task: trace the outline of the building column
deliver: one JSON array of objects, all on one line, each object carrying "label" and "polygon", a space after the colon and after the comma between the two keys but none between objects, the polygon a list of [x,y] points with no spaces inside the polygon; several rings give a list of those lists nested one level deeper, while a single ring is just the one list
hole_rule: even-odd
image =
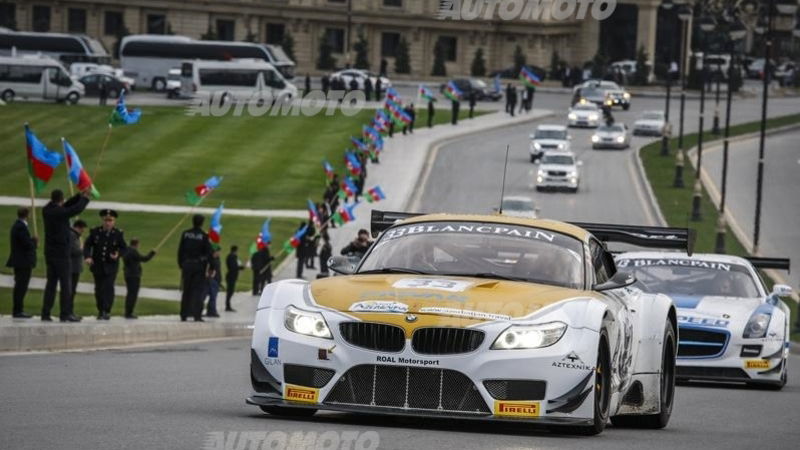
[{"label": "building column", "polygon": [[643,47],[648,56],[648,59],[652,62],[654,61],[657,26],[658,3],[652,3],[650,4],[638,4],[637,32],[636,51],[638,55],[639,49]]}]

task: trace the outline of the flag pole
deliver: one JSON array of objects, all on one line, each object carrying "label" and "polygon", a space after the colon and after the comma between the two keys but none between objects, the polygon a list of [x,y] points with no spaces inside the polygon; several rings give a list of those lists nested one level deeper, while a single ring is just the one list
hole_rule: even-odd
[{"label": "flag pole", "polygon": [[92,178],[95,182],[98,176],[101,163],[105,151],[110,138],[113,127],[109,122],[108,126],[108,130],[105,137],[103,145],[100,152]]},{"label": "flag pole", "polygon": [[33,179],[29,176],[30,199],[31,201],[31,213],[34,232],[34,237],[38,238],[38,233],[37,218],[35,210],[35,192]]},{"label": "flag pole", "polygon": [[69,160],[67,156],[66,149],[64,144],[65,142],[65,138],[63,137],[61,138],[62,144],[62,152],[64,156],[64,159],[67,164],[67,174],[66,172],[70,196],[71,198],[74,194],[73,187],[70,176],[70,165]]},{"label": "flag pole", "polygon": [[154,249],[155,252],[158,252],[161,248],[177,230],[181,225],[195,210],[203,201],[206,197],[201,197],[197,204],[192,206],[188,212],[184,215],[162,239],[159,243]]}]

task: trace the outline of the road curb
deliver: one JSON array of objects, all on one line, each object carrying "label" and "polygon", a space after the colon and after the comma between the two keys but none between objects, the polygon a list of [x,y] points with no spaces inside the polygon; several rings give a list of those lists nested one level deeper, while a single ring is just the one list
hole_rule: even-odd
[{"label": "road curb", "polygon": [[640,181],[644,188],[650,208],[654,214],[660,226],[667,226],[667,223],[648,178],[643,163],[641,156],[641,150],[646,146],[652,144],[652,142],[641,146],[636,150],[635,157],[635,163]]}]

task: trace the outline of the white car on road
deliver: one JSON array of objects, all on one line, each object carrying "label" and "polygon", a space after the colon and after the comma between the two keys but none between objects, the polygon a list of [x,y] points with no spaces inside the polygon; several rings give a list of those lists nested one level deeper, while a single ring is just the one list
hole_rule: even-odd
[{"label": "white car on road", "polygon": [[534,219],[538,218],[539,208],[536,207],[532,199],[526,196],[505,196],[502,201],[502,214],[508,216]]},{"label": "white car on road", "polygon": [[351,82],[354,78],[358,86],[358,89],[363,90],[366,80],[369,79],[372,85],[374,91],[378,78],[380,78],[382,90],[392,86],[391,81],[385,77],[380,77],[376,74],[360,69],[345,69],[331,74],[330,79],[342,79],[347,90],[349,90]]},{"label": "white car on road", "polygon": [[645,111],[640,118],[635,121],[633,125],[633,135],[643,135],[656,136],[660,137],[668,134],[669,127],[664,112],[659,110],[660,111]]},{"label": "white car on road", "polygon": [[596,127],[600,124],[603,117],[602,111],[596,104],[589,102],[585,102],[581,103],[578,103],[569,109],[568,114],[568,125],[571,127],[587,127],[592,128]]},{"label": "white car on road", "polygon": [[677,373],[679,379],[739,382],[776,389],[783,388],[787,379],[787,360],[789,353],[789,308],[779,297],[791,295],[791,287],[783,285],[775,285],[770,293],[755,268],[789,269],[789,260],[772,258],[743,258],[729,255],[707,254],[688,255],[674,252],[630,252],[616,256],[617,267],[633,274],[637,279],[636,285],[645,292],[666,294],[671,297],[676,307],[679,330]]},{"label": "white car on road", "polygon": [[570,151],[564,151],[552,150],[546,152],[539,161],[539,167],[536,176],[536,190],[540,191],[548,189],[561,189],[573,192],[578,192],[580,181],[580,174],[579,167],[583,162],[578,161],[574,153]]},{"label": "white car on road", "polygon": [[533,134],[528,135],[531,138],[529,151],[531,162],[535,162],[546,152],[551,150],[570,151],[570,136],[569,138],[567,127],[562,125],[547,125],[543,124],[538,126]]},{"label": "white car on road", "polygon": [[627,149],[630,145],[630,137],[626,125],[622,123],[614,123],[612,124],[605,124],[597,128],[591,139],[593,149],[602,149],[606,148],[615,149]]}]

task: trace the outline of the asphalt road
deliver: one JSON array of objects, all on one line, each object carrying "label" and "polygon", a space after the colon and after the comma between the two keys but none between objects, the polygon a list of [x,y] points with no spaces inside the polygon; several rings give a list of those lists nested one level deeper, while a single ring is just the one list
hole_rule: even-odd
[{"label": "asphalt road", "polygon": [[[304,438],[314,440],[326,432],[354,432],[378,437],[380,449],[557,449],[568,448],[595,449],[673,449],[677,448],[740,449],[770,449],[795,448],[800,435],[800,421],[795,410],[800,402],[800,382],[793,375],[781,393],[733,387],[704,386],[678,387],[673,418],[666,430],[650,431],[608,428],[600,436],[585,438],[557,435],[522,424],[503,425],[469,421],[383,418],[323,412],[310,419],[282,419],[263,414],[258,408],[243,403],[249,392],[249,340],[230,340],[213,342],[141,349],[0,357],[0,425],[3,449],[109,449],[113,448],[182,449],[217,448],[215,436],[229,439],[229,449],[284,448],[280,446],[238,447],[234,443],[246,432],[266,432],[267,440],[302,432]],[[800,374],[800,358],[790,357],[790,374]]]},{"label": "asphalt road", "polygon": [[[760,237],[760,250],[763,255],[792,258],[792,268],[800,267],[800,194],[800,152],[797,147],[800,140],[800,132],[794,131],[769,136],[765,149],[765,158]],[[759,140],[756,138],[732,143],[729,148],[729,163],[727,205],[736,222],[752,241],[754,225],[758,152]],[[704,152],[703,163],[719,191],[721,187],[722,146],[715,146]],[[800,289],[800,278],[797,270],[793,270],[788,277],[792,286],[796,289]]]}]

